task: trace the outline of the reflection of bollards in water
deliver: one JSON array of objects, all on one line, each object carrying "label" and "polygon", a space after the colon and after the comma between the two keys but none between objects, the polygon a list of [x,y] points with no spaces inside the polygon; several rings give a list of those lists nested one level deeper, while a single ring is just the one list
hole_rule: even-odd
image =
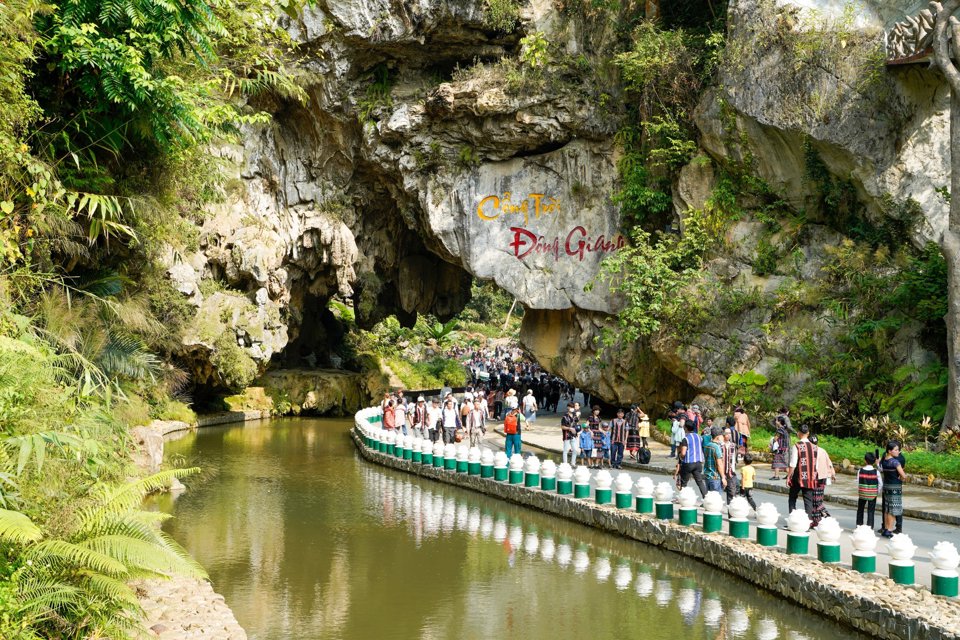
[{"label": "reflection of bollards in water", "polygon": [[796,509],[788,515],[787,553],[793,555],[804,555],[808,553],[809,547],[809,535],[810,521],[804,510]]},{"label": "reflection of bollards in water", "polygon": [[601,469],[596,475],[595,480],[596,484],[595,495],[595,500],[597,504],[604,505],[612,503],[612,490],[611,488],[613,479],[610,473],[605,469]]},{"label": "reflection of bollards in water", "polygon": [[839,563],[841,558],[840,545],[839,543],[842,531],[839,523],[834,517],[827,517],[820,522],[817,528],[817,534],[818,538],[817,551],[818,560],[825,563]]},{"label": "reflection of bollards in water", "polygon": [[960,555],[954,545],[949,542],[941,541],[935,545],[933,551],[929,554],[933,565],[931,589],[934,595],[939,595],[953,598],[957,598],[960,585],[957,568],[960,563]]},{"label": "reflection of bollards in water", "polygon": [[889,577],[899,584],[912,585],[915,580],[915,566],[913,558],[916,548],[908,534],[894,534],[888,544],[888,551],[891,557],[888,567],[889,571]]}]

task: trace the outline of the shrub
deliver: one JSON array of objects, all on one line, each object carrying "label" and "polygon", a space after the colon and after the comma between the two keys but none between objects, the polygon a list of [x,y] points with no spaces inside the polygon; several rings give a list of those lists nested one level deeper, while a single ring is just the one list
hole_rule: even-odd
[{"label": "shrub", "polygon": [[211,364],[216,368],[221,384],[230,390],[241,391],[252,383],[258,373],[258,365],[237,343],[232,331],[225,331],[217,340],[214,346],[214,350],[210,358]]}]

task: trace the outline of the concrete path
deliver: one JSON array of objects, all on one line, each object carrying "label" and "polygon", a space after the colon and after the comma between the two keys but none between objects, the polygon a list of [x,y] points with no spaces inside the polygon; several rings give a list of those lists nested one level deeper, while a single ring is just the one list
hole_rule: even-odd
[{"label": "concrete path", "polygon": [[[904,528],[918,548],[915,555],[917,584],[929,586],[931,566],[928,555],[936,543],[944,540],[960,544],[960,496],[952,492],[936,489],[906,485],[904,493],[905,506],[909,505],[913,514],[906,517]],[[535,424],[527,427],[521,437],[525,454],[532,449],[542,458],[549,458],[559,463],[562,444],[558,415],[539,415]],[[838,520],[845,531],[851,531],[856,525],[856,494],[855,477],[842,475],[827,489],[828,511]],[[636,478],[642,475],[650,475],[655,482],[671,480],[675,464],[669,457],[669,448],[651,440],[650,445],[652,456],[650,465],[641,465],[625,459],[623,467]],[[781,513],[781,527],[785,525],[787,512],[787,500],[785,482],[767,480],[772,475],[768,465],[756,464],[758,483],[753,496],[757,503],[772,502]],[[485,445],[502,451],[504,442],[500,424],[488,429]],[[878,555],[877,572],[886,575],[889,558],[884,540],[880,538],[877,548]],[[843,562],[849,566],[852,548],[847,535],[843,535],[841,547]],[[816,531],[811,533],[810,546],[811,554],[816,556]],[[786,530],[779,531],[779,545],[786,547]],[[876,528],[880,528],[879,504],[876,516]],[[751,539],[755,534],[751,518]]]}]

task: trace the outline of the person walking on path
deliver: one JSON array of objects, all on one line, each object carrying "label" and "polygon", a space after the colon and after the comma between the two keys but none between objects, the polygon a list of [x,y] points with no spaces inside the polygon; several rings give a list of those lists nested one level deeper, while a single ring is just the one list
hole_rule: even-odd
[{"label": "person walking on path", "polygon": [[723,492],[726,486],[725,470],[723,464],[723,435],[719,427],[712,427],[710,434],[710,441],[703,444],[704,463],[703,464],[703,475],[706,481],[706,486],[709,491]]},{"label": "person walking on path", "polygon": [[431,442],[436,443],[440,438],[442,419],[442,409],[436,396],[431,399],[431,405],[427,411],[427,426],[428,436]]},{"label": "person walking on path", "polygon": [[773,455],[773,460],[771,464],[771,469],[774,473],[770,480],[780,480],[780,471],[786,471],[789,466],[788,462],[791,449],[789,431],[787,427],[788,419],[784,416],[778,416],[774,422],[776,433],[771,439],[770,445],[770,449]]},{"label": "person walking on path", "polygon": [[817,469],[817,455],[818,449],[809,439],[809,426],[801,425],[799,429],[799,441],[790,450],[790,458],[787,473],[787,485],[789,489],[788,500],[788,513],[792,513],[796,508],[798,497],[802,495],[805,512],[811,520],[811,528],[820,522],[813,522],[814,504],[814,493],[818,486]]},{"label": "person walking on path", "polygon": [[479,447],[482,443],[483,437],[485,434],[485,420],[487,413],[479,397],[476,397],[473,403],[473,407],[468,413],[466,426],[469,438],[470,446],[475,446]]},{"label": "person walking on path", "polygon": [[424,396],[419,396],[415,405],[410,413],[411,417],[410,421],[413,432],[424,438],[428,436],[426,425],[427,419],[427,408]]},{"label": "person walking on path", "polygon": [[523,416],[520,412],[518,407],[511,407],[504,418],[504,432],[506,439],[505,446],[505,450],[508,460],[514,453],[521,454],[521,442],[522,427],[525,421]]},{"label": "person walking on path", "polygon": [[722,460],[723,464],[724,476],[726,480],[725,488],[726,492],[727,504],[735,497],[739,494],[739,484],[736,472],[739,453],[739,438],[736,437],[735,432],[732,428],[728,427],[723,429],[723,442],[722,444],[723,456]]},{"label": "person walking on path", "polygon": [[626,417],[627,429],[627,443],[625,448],[629,453],[630,457],[636,460],[638,452],[641,446],[642,441],[639,433],[640,413],[638,406],[634,403]]},{"label": "person walking on path", "polygon": [[588,424],[584,425],[579,434],[580,463],[585,465],[589,468],[593,468],[593,445],[594,447],[593,433]]},{"label": "person walking on path", "polygon": [[880,534],[889,539],[895,533],[897,517],[903,515],[902,492],[903,482],[906,478],[900,458],[900,447],[898,442],[892,441],[887,443],[885,454],[880,464],[883,487],[882,491],[883,499],[883,528]]},{"label": "person walking on path", "polygon": [[648,440],[650,437],[650,423],[649,416],[642,410],[638,408],[638,432],[643,448],[648,448]]},{"label": "person walking on path", "polygon": [[745,454],[749,449],[750,428],[751,428],[749,417],[741,404],[734,409],[735,429],[740,434],[740,439],[739,444],[742,454]]},{"label": "person walking on path", "polygon": [[624,415],[625,411],[621,408],[617,410],[617,417],[611,421],[610,440],[611,438],[611,465],[613,469],[621,469],[622,462],[627,438],[627,424]]},{"label": "person walking on path", "polygon": [[456,443],[456,431],[461,428],[462,424],[460,414],[455,406],[453,398],[447,398],[441,417],[443,434],[443,440],[445,444]]},{"label": "person walking on path", "polygon": [[[562,445],[561,461],[576,466],[576,451],[575,442],[578,437],[578,423],[575,410],[575,405],[571,402],[567,402],[567,412],[561,418],[560,427],[561,425]],[[570,456],[568,461],[568,452]]]},{"label": "person walking on path", "polygon": [[677,451],[684,438],[684,431],[685,413],[676,413],[673,418],[671,429],[671,445],[669,457],[672,458],[677,458]]},{"label": "person walking on path", "polygon": [[396,426],[396,417],[393,399],[388,399],[385,404],[383,415],[383,428],[392,432]]},{"label": "person walking on path", "polygon": [[818,437],[814,435],[810,437],[811,443],[817,446],[817,486],[813,494],[813,507],[812,518],[813,526],[816,527],[822,519],[831,516],[826,508],[824,499],[826,486],[836,478],[836,473],[828,453],[823,449],[818,447]]},{"label": "person walking on path", "polygon": [[686,433],[678,451],[678,461],[674,477],[679,479],[678,486],[685,487],[692,476],[701,493],[701,497],[707,494],[707,488],[703,473],[704,455],[701,438],[696,432],[697,424],[691,420],[686,420],[684,428]]},{"label": "person walking on path", "polygon": [[858,493],[858,500],[856,526],[867,524],[871,530],[874,528],[876,503],[882,486],[881,473],[873,466],[876,462],[876,457],[874,453],[868,451],[864,456],[864,465],[859,469],[857,477]]},{"label": "person walking on path", "polygon": [[506,394],[504,401],[504,408],[508,411],[511,409],[519,407],[519,400],[516,395],[516,391],[513,389],[509,389]]},{"label": "person walking on path", "polygon": [[742,480],[740,490],[740,495],[744,496],[755,512],[756,510],[756,505],[752,496],[756,472],[755,468],[752,465],[753,459],[752,454],[748,453],[744,455],[743,465],[741,471]]},{"label": "person walking on path", "polygon": [[535,420],[538,407],[537,400],[533,393],[533,389],[528,389],[526,394],[523,398],[522,405],[523,414],[526,422],[531,423]]}]

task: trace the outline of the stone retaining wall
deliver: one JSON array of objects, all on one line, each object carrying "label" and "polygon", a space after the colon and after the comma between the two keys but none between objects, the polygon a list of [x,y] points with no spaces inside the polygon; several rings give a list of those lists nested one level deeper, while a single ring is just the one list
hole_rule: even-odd
[{"label": "stone retaining wall", "polygon": [[757,586],[770,591],[837,621],[879,638],[919,640],[960,639],[960,602],[932,595],[927,589],[898,585],[883,576],[861,574],[840,566],[824,564],[811,557],[791,556],[776,548],[767,548],[747,540],[737,540],[722,534],[706,534],[699,530],[625,510],[557,494],[430,467],[370,450],[354,428],[351,435],[362,457],[377,464],[493,496],[645,543],[678,552],[729,572]]}]

